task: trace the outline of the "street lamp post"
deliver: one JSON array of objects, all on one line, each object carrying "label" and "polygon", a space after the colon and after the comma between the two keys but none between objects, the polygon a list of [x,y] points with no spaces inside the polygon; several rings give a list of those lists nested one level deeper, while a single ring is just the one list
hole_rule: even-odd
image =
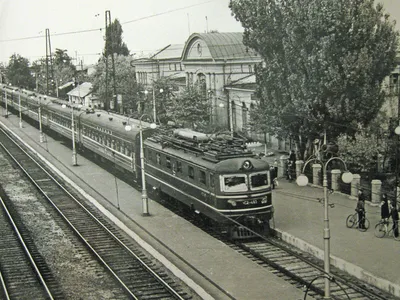
[{"label": "street lamp post", "polygon": [[8,118],[8,103],[7,94],[7,90],[5,90],[5,118]]},{"label": "street lamp post", "polygon": [[302,174],[298,177],[296,181],[299,186],[306,186],[308,183],[308,178],[304,174],[305,169],[308,164],[313,161],[321,163],[323,166],[323,181],[324,203],[324,261],[325,283],[325,294],[324,299],[330,299],[330,279],[331,281],[330,272],[330,239],[329,216],[329,207],[328,190],[327,167],[332,160],[338,160],[342,162],[346,171],[342,175],[342,179],[344,183],[350,183],[353,179],[353,174],[347,170],[347,167],[345,163],[341,158],[337,157],[332,157],[325,162],[324,162],[314,157],[305,162],[302,172]]},{"label": "street lamp post", "polygon": [[[77,156],[76,146],[75,139],[75,135],[74,112],[74,108],[71,102],[71,125],[72,143],[72,164],[73,166],[77,166],[78,165]],[[64,103],[62,106],[62,108],[66,108],[67,107]],[[78,105],[78,108],[81,108],[82,106],[83,105]]]},{"label": "street lamp post", "polygon": [[[152,97],[153,111],[153,119],[155,123],[157,119],[156,108],[156,99],[155,90],[153,87],[152,91],[152,95],[153,99]],[[148,90],[145,90],[144,92],[147,98],[148,92],[149,94]],[[163,93],[164,90],[161,87],[159,90],[160,93]]]},{"label": "street lamp post", "polygon": [[19,112],[19,126],[20,128],[24,127],[22,125],[22,116],[21,101],[21,96],[19,92],[18,96],[18,100]]},{"label": "street lamp post", "polygon": [[[144,216],[148,216],[150,215],[148,207],[148,198],[146,186],[145,169],[144,154],[143,137],[142,118],[146,116],[150,119],[152,118],[148,115],[144,113],[139,119],[139,124],[140,146],[140,162],[141,170],[142,192],[142,215]],[[125,131],[129,131],[133,128],[132,127],[129,123],[129,119],[128,118],[128,123],[125,127]],[[156,124],[154,122],[150,124],[150,128],[154,129],[156,128]]]},{"label": "street lamp post", "polygon": [[[39,139],[40,143],[43,143],[44,141],[44,136],[42,128],[42,112],[41,108],[42,102],[41,104],[41,99],[39,96],[39,103],[38,112],[39,126],[39,130],[40,134]],[[44,96],[43,99],[46,100],[46,96]]]}]

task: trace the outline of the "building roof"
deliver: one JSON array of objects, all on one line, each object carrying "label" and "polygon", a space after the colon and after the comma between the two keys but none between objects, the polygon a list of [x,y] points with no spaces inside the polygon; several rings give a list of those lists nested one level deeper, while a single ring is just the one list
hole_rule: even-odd
[{"label": "building roof", "polygon": [[74,84],[74,83],[75,82],[72,81],[68,82],[57,88],[60,90],[61,90],[70,86]]},{"label": "building roof", "polygon": [[182,55],[182,52],[184,48],[184,44],[171,44],[163,50],[152,57],[151,59],[160,60],[176,59],[180,59]]},{"label": "building roof", "polygon": [[81,97],[79,98],[85,97],[92,92],[92,84],[88,82],[84,82],[73,89],[71,91],[67,93],[67,95],[72,96]]},{"label": "building roof", "polygon": [[234,81],[233,81],[229,84],[225,86],[225,88],[230,89],[239,89],[252,90],[256,90],[257,85],[256,81],[256,77],[255,74],[251,74]]},{"label": "building roof", "polygon": [[243,43],[243,32],[228,32],[224,33],[214,32],[208,33],[195,33],[190,36],[184,49],[183,58],[187,51],[194,42],[199,39],[203,40],[206,44],[210,52],[213,59],[222,59],[245,58],[254,58],[259,55],[253,50],[247,47]]}]

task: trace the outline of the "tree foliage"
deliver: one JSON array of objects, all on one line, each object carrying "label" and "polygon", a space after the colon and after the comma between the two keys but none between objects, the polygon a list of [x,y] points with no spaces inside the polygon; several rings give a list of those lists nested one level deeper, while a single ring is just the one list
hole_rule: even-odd
[{"label": "tree foliage", "polygon": [[25,58],[18,54],[13,54],[10,58],[9,63],[6,69],[6,76],[9,82],[13,85],[18,87],[22,86],[29,89],[33,89],[34,85],[34,79],[31,73],[29,63],[29,59]]},{"label": "tree foliage", "polygon": [[204,124],[209,121],[209,102],[197,85],[188,85],[180,94],[175,97],[173,97],[167,101],[166,110],[167,116],[177,123],[183,123],[191,128],[204,127]]},{"label": "tree foliage", "polygon": [[398,33],[381,5],[374,6],[374,0],[283,0],[232,0],[230,4],[233,13],[245,28],[244,43],[259,53],[265,62],[256,69],[258,85],[257,95],[260,100],[258,111],[253,115],[255,125],[259,124],[258,129],[282,137],[291,137],[303,154],[305,149],[310,146],[312,140],[326,130],[329,139],[333,140],[342,133],[354,136],[360,123],[365,127],[378,113],[384,100],[382,81],[393,70],[398,42]]},{"label": "tree foliage", "polygon": [[[131,57],[120,55],[115,55],[115,66],[116,86],[117,94],[122,95],[123,106],[127,109],[131,109],[136,110],[139,95],[138,95],[140,88],[135,79],[135,70],[130,66]],[[107,106],[104,108],[108,109],[107,105],[111,100],[113,96],[112,77],[108,75],[108,89],[106,93],[106,67],[105,60],[100,60],[96,66],[96,70],[90,79],[93,85],[93,91],[101,100]],[[108,72],[111,73],[112,69],[111,64],[108,64]]]},{"label": "tree foliage", "polygon": [[[45,57],[37,60],[32,63],[32,69],[35,78],[37,91],[40,93],[47,93],[47,79],[48,77],[49,90],[49,94],[54,95],[54,97],[57,93],[56,89],[62,85],[73,80],[74,79],[79,82],[83,82],[85,78],[77,78],[76,67],[72,63],[72,58],[67,54],[67,50],[57,49],[53,54],[52,60],[53,64],[53,73],[51,70],[51,65],[48,66],[49,69],[47,71],[46,61]],[[67,97],[65,91],[59,90],[59,98]]]},{"label": "tree foliage", "polygon": [[115,19],[106,29],[106,39],[105,43],[104,56],[108,57],[109,56],[114,53],[120,55],[128,56],[130,51],[129,51],[127,46],[122,40],[122,34],[123,32],[122,27],[118,19]]},{"label": "tree foliage", "polygon": [[171,119],[168,112],[169,110],[173,109],[171,106],[173,100],[176,96],[174,91],[178,89],[177,85],[171,81],[168,77],[161,77],[154,81],[153,85],[156,107],[156,113],[157,117],[161,123],[165,124]]}]

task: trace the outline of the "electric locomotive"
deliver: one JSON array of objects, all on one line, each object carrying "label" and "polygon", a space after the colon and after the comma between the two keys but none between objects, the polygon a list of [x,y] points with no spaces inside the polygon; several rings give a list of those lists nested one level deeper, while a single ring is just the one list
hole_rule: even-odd
[{"label": "electric locomotive", "polygon": [[243,139],[234,138],[229,136],[208,135],[187,129],[175,129],[174,131],[168,130],[160,130],[148,138],[144,143],[145,156],[147,160],[146,169],[147,180],[152,187],[184,204],[192,209],[196,214],[203,214],[220,225],[227,231],[230,237],[237,238],[243,238],[254,237],[253,233],[244,228],[242,224],[254,231],[264,234],[269,231],[269,221],[273,215],[270,169],[267,162],[255,157],[255,154],[246,147]]},{"label": "electric locomotive", "polygon": [[186,129],[149,129],[148,123],[104,111],[75,106],[62,107],[63,101],[55,99],[50,99],[21,90],[14,89],[8,105],[16,111],[21,110],[22,114],[37,123],[40,117],[43,128],[56,132],[69,140],[72,136],[72,113],[74,117],[74,137],[78,148],[93,154],[95,158],[107,163],[110,168],[117,169],[129,179],[133,178],[139,186],[141,182],[140,147],[140,125],[142,126],[143,142],[147,188],[163,199],[178,201],[197,215],[202,216],[215,223],[233,238],[247,238],[255,236],[243,226],[262,234],[268,233],[269,221],[273,216],[271,180],[268,163],[256,157],[245,145],[244,140],[224,135],[209,135]]}]

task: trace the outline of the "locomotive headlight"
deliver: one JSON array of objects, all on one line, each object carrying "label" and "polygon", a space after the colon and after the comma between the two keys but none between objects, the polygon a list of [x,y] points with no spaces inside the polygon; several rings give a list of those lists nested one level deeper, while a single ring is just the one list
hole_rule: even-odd
[{"label": "locomotive headlight", "polygon": [[230,200],[226,201],[234,207],[237,205],[236,201],[232,200]]},{"label": "locomotive headlight", "polygon": [[245,170],[249,170],[253,168],[253,166],[251,162],[247,160],[242,164],[242,168]]}]

